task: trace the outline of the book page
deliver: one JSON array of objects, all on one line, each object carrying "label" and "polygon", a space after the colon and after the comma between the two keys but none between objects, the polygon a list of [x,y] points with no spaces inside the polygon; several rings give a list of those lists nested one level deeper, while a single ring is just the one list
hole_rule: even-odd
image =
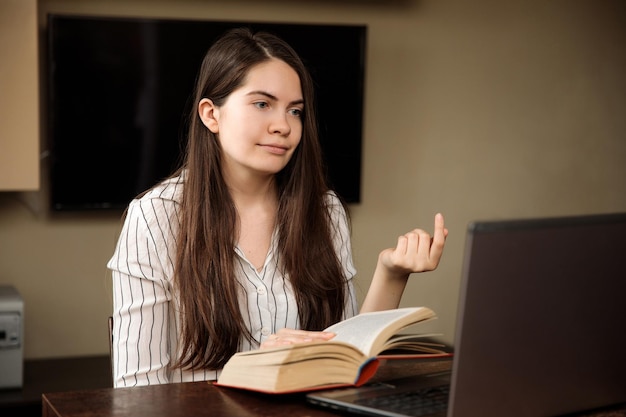
[{"label": "book page", "polygon": [[332,341],[340,341],[352,344],[368,356],[375,356],[381,349],[384,342],[401,329],[407,326],[426,319],[434,317],[434,312],[426,307],[409,307],[361,314],[333,325],[324,330],[336,333]]}]

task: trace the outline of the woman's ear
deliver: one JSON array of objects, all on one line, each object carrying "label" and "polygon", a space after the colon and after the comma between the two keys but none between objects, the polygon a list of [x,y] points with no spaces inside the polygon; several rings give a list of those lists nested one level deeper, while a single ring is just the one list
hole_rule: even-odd
[{"label": "woman's ear", "polygon": [[209,98],[203,98],[198,105],[198,113],[201,120],[204,125],[212,132],[216,134],[219,132],[218,118],[219,110]]}]

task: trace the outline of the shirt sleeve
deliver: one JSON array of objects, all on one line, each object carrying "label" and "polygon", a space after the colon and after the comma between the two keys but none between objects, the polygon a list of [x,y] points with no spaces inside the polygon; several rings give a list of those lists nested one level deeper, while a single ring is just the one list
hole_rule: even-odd
[{"label": "shirt sleeve", "polygon": [[169,382],[169,366],[172,352],[171,345],[170,332],[175,331],[176,323],[172,306],[172,295],[171,276],[173,268],[175,233],[176,225],[172,224],[168,209],[176,204],[172,201],[154,198],[131,201],[114,254],[106,265],[112,272],[113,312],[113,341],[112,350],[114,387],[159,384]]},{"label": "shirt sleeve", "polygon": [[356,269],[353,262],[351,243],[351,232],[347,214],[344,207],[335,194],[331,192],[328,195],[331,218],[331,223],[333,227],[332,236],[334,247],[343,269],[343,272],[346,279],[346,301],[344,311],[343,320],[358,314],[358,304],[353,279],[356,274]]}]

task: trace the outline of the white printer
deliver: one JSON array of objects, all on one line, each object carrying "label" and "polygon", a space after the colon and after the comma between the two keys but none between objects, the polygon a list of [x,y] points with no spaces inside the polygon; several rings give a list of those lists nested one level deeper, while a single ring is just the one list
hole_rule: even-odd
[{"label": "white printer", "polygon": [[21,388],[23,384],[23,350],[24,304],[20,295],[13,286],[0,284],[0,389],[5,388]]}]

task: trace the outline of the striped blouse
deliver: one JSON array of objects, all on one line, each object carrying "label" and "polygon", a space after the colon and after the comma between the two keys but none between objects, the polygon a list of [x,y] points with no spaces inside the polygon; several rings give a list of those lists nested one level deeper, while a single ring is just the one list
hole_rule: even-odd
[{"label": "striped blouse", "polygon": [[[131,202],[114,253],[107,266],[112,272],[113,304],[113,362],[114,386],[119,387],[217,379],[220,370],[182,370],[168,366],[180,356],[178,301],[173,283],[177,231],[179,227],[183,183],[180,177],[166,180],[140,198]],[[255,349],[266,337],[282,328],[299,328],[297,308],[294,294],[289,281],[278,267],[275,232],[262,270],[257,271],[236,246],[236,275],[244,291],[239,303],[242,314],[256,342],[252,345],[242,337],[242,350]],[[346,213],[334,194],[329,193],[330,207],[334,229],[333,239],[336,252],[343,266],[347,281],[348,295],[344,311],[344,318],[355,316],[358,307],[352,280],[356,272],[352,260],[351,246]]]}]

